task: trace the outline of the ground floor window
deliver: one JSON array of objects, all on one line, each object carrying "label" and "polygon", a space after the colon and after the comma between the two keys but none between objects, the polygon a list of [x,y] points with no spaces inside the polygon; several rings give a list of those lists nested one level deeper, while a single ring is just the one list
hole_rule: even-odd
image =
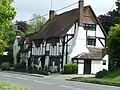
[{"label": "ground floor window", "polygon": [[106,65],[106,60],[103,60],[103,65]]}]

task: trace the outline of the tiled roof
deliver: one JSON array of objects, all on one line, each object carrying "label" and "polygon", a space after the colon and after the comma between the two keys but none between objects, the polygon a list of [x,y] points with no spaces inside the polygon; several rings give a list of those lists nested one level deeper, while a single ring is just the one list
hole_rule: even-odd
[{"label": "tiled roof", "polygon": [[[37,39],[44,39],[58,37],[62,37],[66,35],[66,34],[73,25],[73,24],[79,20],[80,19],[81,21],[86,22],[91,22],[98,23],[97,19],[98,20],[96,16],[94,15],[95,16],[95,20],[91,19],[90,17],[86,17],[86,16],[81,18],[81,20],[80,17],[80,12],[79,8],[75,8],[77,9],[74,9],[70,11],[68,11],[58,15],[55,15],[52,19],[47,21],[47,23],[46,23],[44,28],[41,30],[32,34],[25,36],[28,37],[32,40]],[[87,7],[84,7],[84,12],[86,12],[88,8],[91,9],[93,9],[89,6],[85,6]],[[94,13],[93,10],[92,13]]]},{"label": "tiled roof", "polygon": [[106,50],[101,48],[88,47],[89,53],[84,52],[72,58],[74,58],[74,59],[78,58],[79,59],[87,59],[98,60],[102,60],[103,58],[106,54]]},{"label": "tiled roof", "polygon": [[[79,8],[75,8],[77,9],[74,9],[70,11],[68,11],[58,15],[56,15],[51,19],[53,20],[48,20],[48,21],[45,25],[45,27],[41,30],[32,34],[31,34],[25,37],[29,37],[31,39],[38,39],[36,38],[41,39],[49,38],[58,37],[63,37],[68,31],[71,27],[80,17]],[[84,12],[88,7],[87,5],[84,9]]]}]

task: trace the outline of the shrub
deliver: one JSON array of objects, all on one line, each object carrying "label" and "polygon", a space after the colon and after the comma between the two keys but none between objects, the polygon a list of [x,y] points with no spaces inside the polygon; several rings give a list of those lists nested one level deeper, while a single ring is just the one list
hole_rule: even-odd
[{"label": "shrub", "polygon": [[112,78],[112,79],[117,77],[120,76],[120,69],[116,69],[115,71],[109,71],[107,75],[103,77],[106,78]]},{"label": "shrub", "polygon": [[26,71],[26,63],[24,62],[20,62],[22,63],[19,63],[14,66],[14,70],[17,71]]},{"label": "shrub", "polygon": [[108,72],[108,71],[104,69],[103,70],[96,73],[95,77],[98,78],[102,78],[109,73]]},{"label": "shrub", "polygon": [[77,74],[78,70],[78,65],[76,64],[66,64],[64,67],[64,74]]},{"label": "shrub", "polygon": [[1,69],[4,70],[10,70],[10,64],[11,63],[5,62],[1,64]]},{"label": "shrub", "polygon": [[72,70],[73,74],[77,74],[78,72],[78,65],[76,64],[71,64],[72,66]]}]

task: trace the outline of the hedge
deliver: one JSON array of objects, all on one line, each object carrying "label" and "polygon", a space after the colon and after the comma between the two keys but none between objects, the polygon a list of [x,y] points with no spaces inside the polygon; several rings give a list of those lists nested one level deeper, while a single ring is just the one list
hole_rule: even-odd
[{"label": "hedge", "polygon": [[64,66],[64,72],[62,73],[67,74],[77,74],[78,70],[78,65],[76,64],[67,64],[65,65]]}]

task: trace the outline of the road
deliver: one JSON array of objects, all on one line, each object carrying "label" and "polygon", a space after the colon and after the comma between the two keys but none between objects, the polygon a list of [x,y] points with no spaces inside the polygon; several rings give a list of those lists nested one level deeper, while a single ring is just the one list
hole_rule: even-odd
[{"label": "road", "polygon": [[67,81],[63,79],[59,78],[55,78],[50,76],[41,77],[37,77],[25,75],[15,74],[3,72],[0,72],[0,81],[9,81],[7,82],[17,83],[25,86],[29,88],[31,88],[31,90],[120,90],[120,87],[108,86],[103,85],[91,84],[79,82]]}]

